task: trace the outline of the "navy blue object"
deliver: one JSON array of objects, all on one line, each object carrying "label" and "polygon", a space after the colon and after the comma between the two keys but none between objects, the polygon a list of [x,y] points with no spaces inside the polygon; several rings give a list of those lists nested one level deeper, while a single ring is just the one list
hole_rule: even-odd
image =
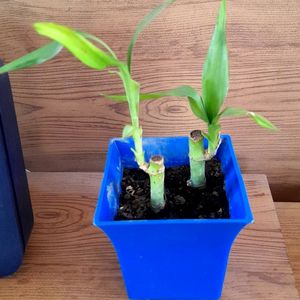
[{"label": "navy blue object", "polygon": [[[9,80],[8,75],[0,75],[0,276],[5,276],[14,273],[21,265],[26,245],[28,241],[33,225],[33,216],[26,175],[17,123]],[[2,62],[0,60],[0,67]]]},{"label": "navy blue object", "polygon": [[[242,228],[254,220],[251,211],[242,177],[229,135],[222,135],[222,142],[216,156],[221,160],[222,167],[225,177],[226,192],[229,202],[231,219],[144,220],[128,221],[113,221],[118,205],[123,167],[137,167],[131,150],[133,143],[132,139],[114,139],[110,142],[107,160],[99,198],[94,218],[94,224],[103,230],[111,241],[117,253],[125,282],[128,295],[130,299],[198,300],[203,299],[207,300],[220,299],[224,280],[229,253],[234,240]],[[188,139],[184,137],[170,137],[165,138],[143,138],[146,159],[155,154],[164,155],[166,167],[188,164]]]}]

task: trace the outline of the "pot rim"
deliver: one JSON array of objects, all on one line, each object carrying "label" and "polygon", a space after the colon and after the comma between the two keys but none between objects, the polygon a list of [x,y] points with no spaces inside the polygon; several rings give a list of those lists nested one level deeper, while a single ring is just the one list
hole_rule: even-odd
[{"label": "pot rim", "polygon": [[[112,220],[106,221],[100,220],[100,211],[103,206],[99,202],[103,195],[107,190],[100,188],[100,194],[97,201],[95,212],[93,220],[93,225],[98,227],[117,226],[131,226],[140,225],[144,226],[155,225],[166,225],[164,226],[175,224],[203,224],[237,224],[246,225],[254,222],[253,214],[252,214],[246,190],[237,159],[235,155],[230,135],[226,134],[222,134],[221,137],[222,141],[227,139],[228,143],[228,147],[233,163],[237,177],[239,188],[242,194],[244,208],[245,218],[214,219],[170,219],[148,220]],[[127,142],[129,138],[112,138],[109,143],[107,158],[103,176],[101,185],[106,181],[108,174],[105,170],[109,167],[109,163],[111,155],[111,145],[117,141],[123,142]],[[181,136],[172,136],[170,137],[144,137],[143,141],[154,139],[187,139],[187,137]]]}]

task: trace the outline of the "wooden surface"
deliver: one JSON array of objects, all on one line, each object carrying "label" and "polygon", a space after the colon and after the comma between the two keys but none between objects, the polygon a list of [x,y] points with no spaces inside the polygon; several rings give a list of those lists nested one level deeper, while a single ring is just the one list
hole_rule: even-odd
[{"label": "wooden surface", "polygon": [[[101,174],[97,173],[30,173],[29,178],[35,217],[35,225],[23,266],[18,273],[9,278],[0,280],[0,299],[56,300],[67,299],[90,299],[117,300],[126,299],[123,282],[115,254],[112,247],[102,232],[91,225]],[[272,200],[266,177],[262,175],[245,175],[245,179],[256,222],[243,231],[234,244],[231,255],[222,299],[235,300],[255,299],[274,300],[294,300],[299,299],[296,289],[294,280],[287,256],[278,220]],[[299,236],[299,232],[295,232],[295,237]]]},{"label": "wooden surface", "polygon": [[281,228],[287,248],[289,257],[293,271],[294,271],[296,282],[296,286],[300,292],[300,203],[275,203],[275,205],[281,226]]},{"label": "wooden surface", "polygon": [[[232,134],[236,151],[244,173],[267,173],[274,199],[278,201],[300,201],[300,117],[300,70],[299,31],[300,0],[281,1],[275,0],[228,0],[228,38],[231,81],[227,105],[240,106],[264,114],[281,129],[281,133],[273,134],[259,128],[247,119],[227,120],[223,121],[223,132]],[[119,136],[123,125],[130,122],[126,105],[112,103],[99,97],[99,93],[118,93],[122,91],[120,81],[115,77],[104,72],[91,71],[76,61],[65,50],[56,60],[35,68],[12,73],[11,77],[27,168],[33,171],[102,171],[109,138]],[[138,41],[133,60],[133,77],[141,82],[143,91],[149,91],[169,88],[182,84],[189,84],[199,89],[202,66],[212,33],[219,0],[183,0],[177,2],[160,16],[144,33],[142,38]],[[46,40],[36,35],[30,25],[35,21],[55,21],[81,29],[103,38],[123,59],[131,36],[139,19],[161,0],[137,1],[122,0],[108,1],[91,0],[84,3],[79,0],[2,0],[0,14],[0,56],[7,62],[43,44]],[[191,113],[185,101],[172,98],[141,104],[141,122],[146,136],[186,135],[188,131],[202,126]]]}]

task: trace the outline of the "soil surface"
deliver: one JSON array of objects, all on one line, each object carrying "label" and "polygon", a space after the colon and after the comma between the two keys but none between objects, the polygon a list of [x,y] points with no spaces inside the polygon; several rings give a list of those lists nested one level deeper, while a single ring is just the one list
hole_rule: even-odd
[{"label": "soil surface", "polygon": [[122,181],[122,191],[120,197],[120,205],[115,220],[161,219],[201,219],[230,218],[228,201],[226,195],[224,182],[224,178],[219,160],[215,158],[206,163],[206,175],[207,183],[204,189],[193,188],[187,185],[190,175],[190,170],[189,166],[185,166],[166,168],[165,179],[165,189],[166,205],[164,209],[158,213],[153,212],[150,205],[150,181],[148,175],[140,169],[124,169]]}]

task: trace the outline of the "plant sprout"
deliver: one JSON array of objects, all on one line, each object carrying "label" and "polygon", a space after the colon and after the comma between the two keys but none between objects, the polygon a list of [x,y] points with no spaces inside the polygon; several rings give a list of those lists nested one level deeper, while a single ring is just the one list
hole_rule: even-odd
[{"label": "plant sprout", "polygon": [[[203,69],[202,74],[202,96],[200,96],[196,90],[189,86],[181,86],[171,90],[140,95],[141,100],[152,99],[157,99],[166,96],[174,96],[187,98],[192,111],[197,117],[206,123],[207,127],[207,132],[197,130],[190,132],[189,143],[189,152],[191,176],[188,184],[194,187],[205,187],[205,161],[214,157],[221,142],[220,136],[221,128],[220,119],[228,117],[233,117],[248,116],[255,122],[262,127],[267,129],[276,130],[276,128],[272,123],[262,116],[256,113],[241,108],[227,107],[221,110],[222,106],[227,95],[229,85],[228,54],[226,39],[226,0],[221,0],[221,3],[215,28]],[[124,101],[126,97],[117,95],[108,97],[115,100]],[[203,139],[204,136],[208,142],[208,148],[204,150]]]},{"label": "plant sprout", "polygon": [[[131,77],[131,62],[133,49],[140,34],[147,25],[165,8],[176,0],[167,0],[148,13],[138,25],[129,45],[127,55],[127,63],[120,61],[110,47],[100,39],[90,34],[69,28],[65,26],[54,23],[35,23],[33,28],[41,35],[50,38],[53,42],[7,64],[0,68],[0,74],[37,65],[47,61],[53,58],[65,47],[76,58],[85,65],[96,70],[102,70],[112,68],[117,70],[107,70],[111,73],[117,74],[122,81],[125,92],[125,100],[128,104],[131,120],[131,124],[124,127],[122,137],[132,137],[134,142],[134,149],[132,149],[137,163],[140,168],[149,174],[151,186],[151,205],[153,210],[157,212],[165,206],[164,189],[164,159],[159,155],[155,155],[151,158],[149,163],[145,162],[144,153],[142,143],[142,129],[139,123],[140,85]],[[99,47],[96,47],[92,42],[98,43]]]}]

